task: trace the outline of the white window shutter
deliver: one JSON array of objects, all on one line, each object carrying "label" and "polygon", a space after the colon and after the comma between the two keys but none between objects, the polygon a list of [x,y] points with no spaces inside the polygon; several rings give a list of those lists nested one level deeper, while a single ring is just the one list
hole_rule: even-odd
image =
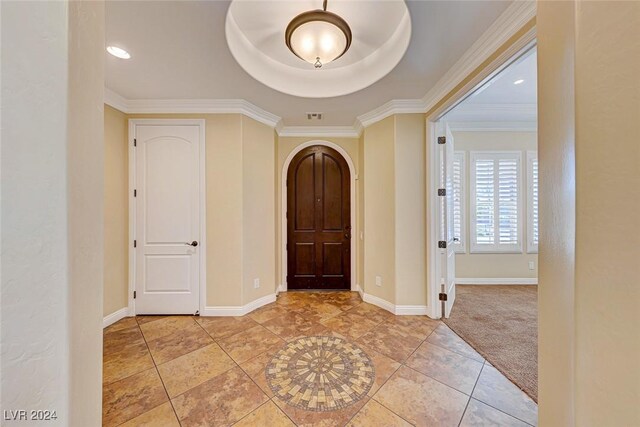
[{"label": "white window shutter", "polygon": [[528,185],[528,199],[527,203],[528,207],[528,226],[527,247],[527,251],[533,253],[538,252],[539,236],[539,230],[538,205],[539,201],[538,170],[538,163],[537,152],[533,151],[527,151],[527,167],[528,171],[527,175]]},{"label": "white window shutter", "polygon": [[475,210],[475,225],[476,245],[494,245],[495,241],[495,217],[494,213],[495,203],[495,165],[493,159],[477,159],[474,166],[475,172]]},{"label": "white window shutter", "polygon": [[471,218],[472,230],[471,252],[508,252],[517,253],[522,251],[521,226],[522,222],[521,193],[521,152],[471,152],[472,179]]},{"label": "white window shutter", "polygon": [[465,201],[465,153],[461,151],[454,152],[453,171],[453,227],[454,237],[458,239],[455,245],[456,252],[462,253],[466,252]]},{"label": "white window shutter", "polygon": [[501,245],[517,245],[519,241],[519,190],[519,167],[518,160],[514,158],[501,158],[496,160],[498,165],[497,176],[498,198],[498,214],[499,230],[498,243]]}]

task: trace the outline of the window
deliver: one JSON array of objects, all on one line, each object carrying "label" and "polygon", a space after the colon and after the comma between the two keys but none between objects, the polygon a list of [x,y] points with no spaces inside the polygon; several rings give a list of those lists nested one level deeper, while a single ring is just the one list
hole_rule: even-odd
[{"label": "window", "polygon": [[527,251],[531,253],[537,253],[538,251],[539,234],[538,213],[538,160],[536,151],[527,151],[527,183],[528,193],[527,208],[528,214],[527,247]]},{"label": "window", "polygon": [[465,196],[465,189],[466,185],[465,174],[466,168],[465,155],[464,151],[457,151],[454,153],[453,168],[453,227],[454,239],[458,239],[455,243],[455,253],[466,253],[466,239]]},{"label": "window", "polygon": [[522,153],[518,152],[471,152],[471,252],[507,252],[518,253],[522,252],[521,220],[521,163]]}]

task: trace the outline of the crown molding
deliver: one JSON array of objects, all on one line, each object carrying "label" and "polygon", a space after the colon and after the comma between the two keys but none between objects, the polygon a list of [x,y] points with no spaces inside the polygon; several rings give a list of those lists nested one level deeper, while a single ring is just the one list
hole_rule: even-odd
[{"label": "crown molding", "polygon": [[281,122],[281,118],[243,99],[127,99],[116,93],[112,90],[105,88],[105,103],[127,114],[159,114],[163,113],[178,114],[242,114],[262,123],[275,128]]},{"label": "crown molding", "polygon": [[447,122],[447,123],[452,131],[456,132],[537,132],[537,122],[533,121],[513,122],[509,121],[505,122],[454,122]]},{"label": "crown molding", "polygon": [[364,128],[395,114],[426,113],[433,107],[494,53],[536,15],[536,5],[534,1],[520,1],[516,0],[504,11],[485,33],[481,36],[434,86],[422,99],[399,99],[391,100],[379,107],[357,117],[353,126],[312,126],[306,127],[296,126],[284,127],[281,118],[243,99],[171,99],[129,100],[105,87],[105,103],[125,113],[200,113],[234,113],[243,114],[273,128],[281,136],[324,137],[359,137]]},{"label": "crown molding", "polygon": [[363,127],[367,127],[390,116],[395,114],[422,113],[426,112],[424,101],[420,99],[394,99],[371,111],[357,117],[357,119]]},{"label": "crown molding", "polygon": [[279,137],[335,137],[354,138],[358,138],[360,134],[358,129],[354,126],[284,126],[278,131]]},{"label": "crown molding", "polygon": [[104,92],[104,103],[124,113],[128,113],[128,101],[123,97],[114,91],[110,89],[105,87]]}]

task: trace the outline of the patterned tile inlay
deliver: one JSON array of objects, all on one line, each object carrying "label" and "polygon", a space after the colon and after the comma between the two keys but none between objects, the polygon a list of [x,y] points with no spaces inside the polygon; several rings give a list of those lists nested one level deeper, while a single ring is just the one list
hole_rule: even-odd
[{"label": "patterned tile inlay", "polygon": [[367,395],[375,380],[374,366],[368,355],[356,345],[338,337],[314,336],[299,339],[288,344],[279,351],[267,365],[265,371],[267,381],[274,394],[290,405],[304,410],[321,412],[342,409],[358,401]]}]

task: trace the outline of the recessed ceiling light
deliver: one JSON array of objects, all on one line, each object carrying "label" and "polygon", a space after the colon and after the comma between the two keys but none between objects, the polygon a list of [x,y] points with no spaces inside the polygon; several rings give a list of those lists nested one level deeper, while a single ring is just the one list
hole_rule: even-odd
[{"label": "recessed ceiling light", "polygon": [[129,59],[132,57],[131,56],[128,52],[121,48],[114,46],[108,46],[106,49],[110,54],[118,58],[123,59]]},{"label": "recessed ceiling light", "polygon": [[521,84],[525,81],[522,79],[520,79],[515,81],[512,83],[515,85],[517,85]]}]

